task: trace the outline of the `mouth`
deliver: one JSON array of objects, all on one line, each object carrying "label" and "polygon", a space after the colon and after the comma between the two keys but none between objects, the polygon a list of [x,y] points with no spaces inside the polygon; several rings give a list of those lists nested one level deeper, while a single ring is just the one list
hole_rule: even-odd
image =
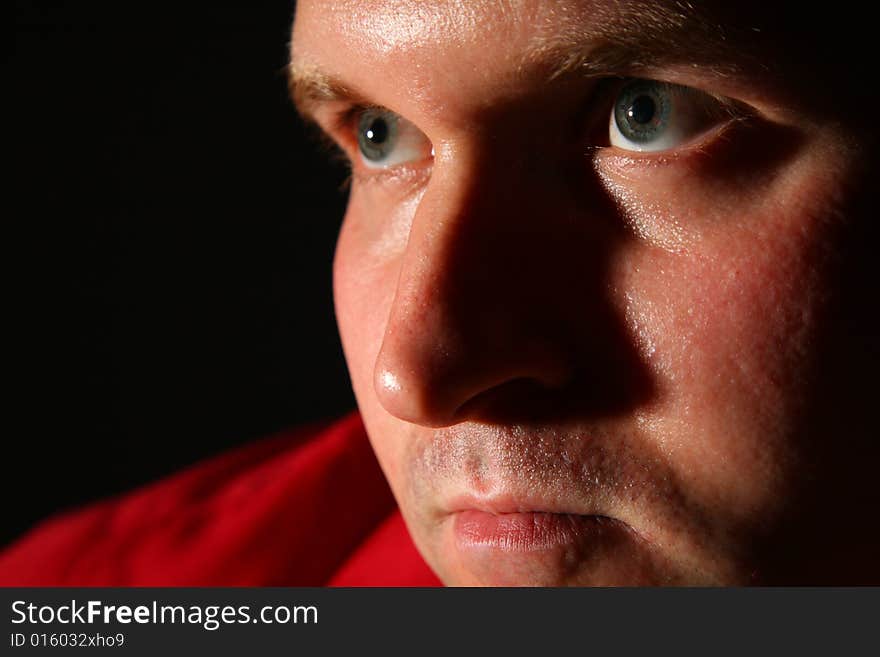
[{"label": "mouth", "polygon": [[460,550],[486,549],[512,553],[522,553],[548,551],[568,546],[575,547],[596,539],[600,533],[619,521],[606,516],[547,512],[543,511],[495,513],[471,509],[454,513],[453,528],[456,542]]},{"label": "mouth", "polygon": [[649,581],[653,562],[661,563],[664,553],[656,534],[678,499],[675,480],[631,433],[610,434],[606,432],[523,427],[492,427],[468,425],[413,441],[410,498],[421,501],[425,528],[430,532],[428,559],[446,582],[455,585],[515,586],[520,585],[606,585]]},{"label": "mouth", "polygon": [[618,579],[608,567],[625,555],[634,555],[643,548],[634,531],[624,521],[599,513],[574,512],[569,508],[561,508],[556,505],[503,503],[470,500],[456,506],[447,516],[447,546],[463,572],[469,575],[464,583],[493,586],[507,586],[611,583]]}]

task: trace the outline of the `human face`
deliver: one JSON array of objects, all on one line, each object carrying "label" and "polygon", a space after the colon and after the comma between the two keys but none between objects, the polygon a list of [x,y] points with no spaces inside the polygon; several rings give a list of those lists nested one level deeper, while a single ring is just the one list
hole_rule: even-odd
[{"label": "human face", "polygon": [[871,477],[877,455],[869,381],[878,364],[873,274],[866,245],[875,234],[864,193],[876,130],[854,113],[859,88],[839,79],[826,51],[814,63],[802,35],[777,29],[783,22],[762,13],[761,3],[738,5],[735,18],[718,7],[677,3],[588,1],[443,2],[408,0],[299,1],[291,46],[294,93],[303,111],[334,139],[352,162],[352,186],[334,262],[335,302],[344,349],[367,432],[418,548],[444,582],[451,585],[722,584],[797,582],[877,582],[876,488]]}]

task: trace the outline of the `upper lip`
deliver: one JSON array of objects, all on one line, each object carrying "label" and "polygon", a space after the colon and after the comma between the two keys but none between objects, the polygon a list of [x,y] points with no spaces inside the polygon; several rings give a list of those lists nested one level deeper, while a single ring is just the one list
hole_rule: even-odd
[{"label": "upper lip", "polygon": [[415,497],[435,500],[430,513],[438,520],[466,511],[480,511],[493,514],[538,513],[610,518],[618,521],[650,542],[660,526],[676,521],[680,496],[676,478],[662,460],[654,456],[648,440],[644,442],[638,433],[626,431],[616,432],[579,427],[572,428],[468,424],[434,432],[426,440],[414,441],[412,492]]}]

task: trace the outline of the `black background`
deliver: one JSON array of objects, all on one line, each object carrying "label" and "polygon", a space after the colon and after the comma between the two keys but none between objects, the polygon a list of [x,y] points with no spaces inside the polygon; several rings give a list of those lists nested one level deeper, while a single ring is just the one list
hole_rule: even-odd
[{"label": "black background", "polygon": [[330,260],[344,207],[343,170],[329,162],[288,101],[284,72],[294,2],[224,3],[16,2],[14,35],[6,88],[8,184],[4,211],[11,289],[5,324],[13,329],[9,355],[22,367],[8,369],[10,415],[5,430],[4,518],[0,542],[7,542],[47,514],[138,485],[227,448],[300,423],[337,416],[355,407],[333,319]]}]

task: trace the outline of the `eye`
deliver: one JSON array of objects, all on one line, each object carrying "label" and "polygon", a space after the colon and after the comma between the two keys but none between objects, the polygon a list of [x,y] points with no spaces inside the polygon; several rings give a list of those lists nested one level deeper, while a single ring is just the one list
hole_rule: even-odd
[{"label": "eye", "polygon": [[432,148],[426,136],[411,123],[393,112],[381,109],[366,109],[361,112],[357,126],[357,141],[362,161],[367,167],[381,169],[424,159],[432,154]]},{"label": "eye", "polygon": [[612,145],[625,150],[644,152],[654,152],[672,149],[690,141],[715,124],[723,117],[731,118],[731,111],[722,101],[704,92],[691,88],[663,82],[647,80],[634,80],[624,85],[616,95],[609,122],[609,140]]}]

